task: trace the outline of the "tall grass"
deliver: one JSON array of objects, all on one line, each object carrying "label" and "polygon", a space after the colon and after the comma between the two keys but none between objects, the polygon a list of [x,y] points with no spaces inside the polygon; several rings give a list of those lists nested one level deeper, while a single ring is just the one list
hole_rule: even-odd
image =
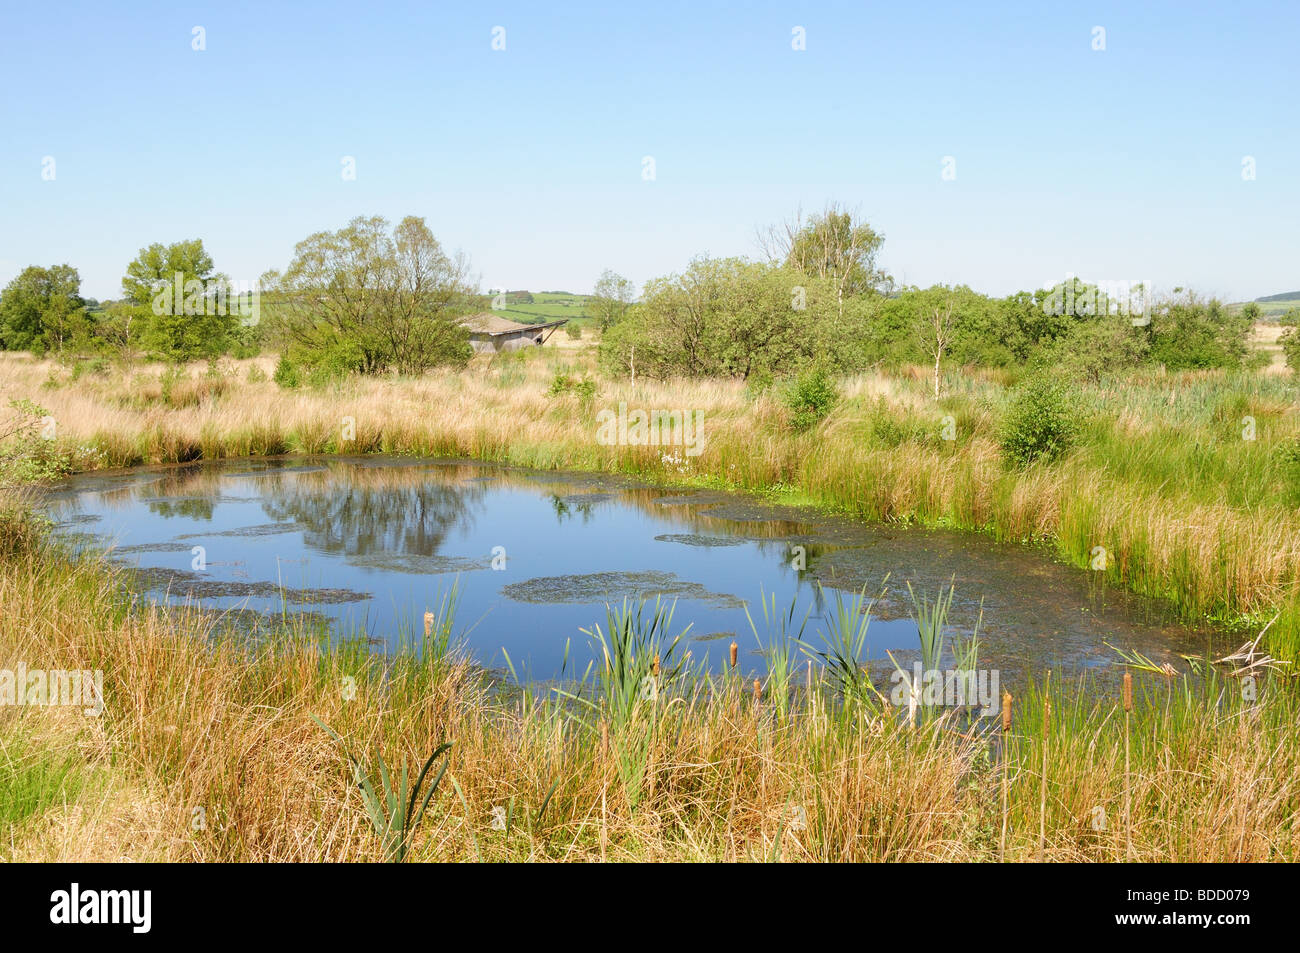
[{"label": "tall grass", "polygon": [[789,714],[795,670],[798,662],[798,649],[804,637],[812,610],[811,606],[796,625],[798,597],[793,597],[785,611],[778,610],[775,594],[760,593],[760,603],[765,633],[760,634],[756,623],[746,603],[745,613],[752,632],[767,660],[767,678],[766,695],[774,705],[778,722],[785,723]]},{"label": "tall grass", "polygon": [[9,723],[0,729],[0,842],[7,842],[18,835],[22,825],[52,809],[77,801],[86,787],[91,771],[74,747],[56,743],[44,743],[32,737],[32,726],[22,724],[20,719],[6,719]]},{"label": "tall grass", "polygon": [[[873,713],[880,708],[883,698],[871,680],[867,667],[869,626],[876,599],[867,597],[865,584],[861,591],[848,599],[837,589],[834,594],[834,613],[827,615],[825,630],[819,630],[820,644],[804,643],[801,647],[804,652],[821,663],[836,693],[850,706],[859,706]],[[824,590],[818,585],[819,601],[824,601]]]},{"label": "tall grass", "polygon": [[[21,857],[162,860],[382,860],[394,857],[393,838],[376,830],[406,830],[404,857],[410,860],[994,860],[1003,824],[1000,765],[1008,766],[1007,860],[1035,859],[1042,823],[1047,860],[1116,860],[1126,855],[1122,808],[1126,778],[1131,785],[1133,857],[1143,860],[1296,859],[1300,854],[1300,745],[1296,745],[1297,694],[1289,680],[1265,678],[1256,701],[1207,667],[1173,678],[1137,671],[1129,772],[1125,772],[1119,699],[1088,680],[1051,686],[1052,720],[1044,731],[1045,691],[1037,682],[1015,686],[1017,716],[1002,763],[988,731],[908,726],[899,713],[846,701],[836,680],[823,678],[780,719],[774,705],[738,691],[740,673],[713,679],[672,647],[679,629],[663,607],[616,607],[599,627],[611,664],[594,668],[584,689],[534,698],[501,690],[498,679],[455,654],[434,670],[411,648],[382,656],[360,641],[331,646],[290,620],[250,642],[191,608],[157,608],[128,600],[116,570],[95,561],[49,552],[0,556],[0,665],[104,669],[105,711],[92,727],[52,710],[27,710],[24,720],[41,728],[21,750],[47,762],[60,749],[86,765],[92,757],[120,797],[104,804],[72,785],[39,799],[7,847]],[[379,752],[387,765],[421,764],[448,739],[456,743],[429,772],[446,770],[437,788],[398,798],[412,824],[376,824],[352,770],[316,717],[354,750]],[[861,646],[863,594],[808,625],[807,644]],[[104,759],[70,741],[92,729],[112,755]],[[661,682],[643,697],[644,678],[658,654]],[[388,800],[376,759],[368,772],[376,797]],[[14,745],[13,719],[0,718],[0,740]],[[400,776],[390,773],[388,791],[401,792]],[[74,831],[51,841],[40,831]],[[423,823],[412,823],[427,793]]]},{"label": "tall grass", "polygon": [[312,717],[339,745],[353,772],[353,779],[360,793],[373,829],[389,862],[401,862],[406,859],[412,838],[418,831],[429,805],[446,772],[446,760],[425,787],[425,782],[434,763],[453,746],[451,742],[441,743],[426,760],[412,784],[409,778],[407,760],[403,757],[400,777],[391,773],[381,752],[376,752],[373,759],[377,769],[366,760],[351,751],[344,740],[326,724]]}]

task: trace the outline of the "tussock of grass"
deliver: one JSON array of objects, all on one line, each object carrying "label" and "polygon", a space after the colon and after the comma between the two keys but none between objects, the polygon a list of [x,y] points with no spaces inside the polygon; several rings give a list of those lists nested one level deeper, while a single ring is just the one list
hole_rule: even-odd
[{"label": "tussock of grass", "polygon": [[31,726],[23,724],[21,719],[11,717],[0,734],[0,841],[7,841],[16,834],[16,829],[53,808],[78,799],[86,781],[86,767],[78,751],[56,744],[43,744],[28,737]]}]

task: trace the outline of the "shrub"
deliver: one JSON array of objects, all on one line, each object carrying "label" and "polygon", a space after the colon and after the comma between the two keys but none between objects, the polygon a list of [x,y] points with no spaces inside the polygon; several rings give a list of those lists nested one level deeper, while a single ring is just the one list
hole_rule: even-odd
[{"label": "shrub", "polygon": [[273,375],[273,380],[282,388],[291,389],[301,386],[301,377],[297,367],[291,362],[287,355],[281,355]]},{"label": "shrub", "polygon": [[170,404],[174,387],[177,382],[188,377],[186,372],[178,366],[172,366],[165,369],[159,378],[160,388],[160,397],[163,402]]},{"label": "shrub", "polygon": [[76,381],[86,374],[92,374],[98,376],[105,376],[110,370],[109,362],[100,356],[88,359],[77,361],[72,368],[70,379]]},{"label": "shrub", "polygon": [[1018,388],[1003,418],[999,439],[1004,460],[1012,466],[1026,466],[1038,460],[1049,461],[1057,458],[1073,444],[1080,430],[1074,392],[1066,385],[1042,374],[1031,378]]},{"label": "shrub", "polygon": [[1273,451],[1281,465],[1285,467],[1295,467],[1300,468],[1300,438],[1292,438],[1278,443]]},{"label": "shrub", "polygon": [[628,377],[663,379],[685,376],[745,378],[760,365],[779,375],[793,374],[813,360],[822,359],[836,367],[840,341],[847,324],[856,327],[855,307],[849,303],[850,315],[842,321],[831,280],[788,267],[753,263],[742,259],[694,259],[684,273],[651,280],[646,284],[641,302],[630,308],[622,318],[602,328],[598,355],[602,369],[611,377]]},{"label": "shrub", "polygon": [[1284,497],[1291,506],[1300,503],[1300,438],[1292,438],[1278,444],[1273,452],[1283,481],[1283,491]]},{"label": "shrub", "polygon": [[262,327],[257,324],[247,325],[241,324],[235,327],[231,337],[230,354],[237,359],[245,359],[255,357],[261,352]]},{"label": "shrub", "polygon": [[1099,384],[1105,374],[1118,374],[1138,366],[1146,360],[1150,345],[1144,330],[1133,326],[1130,316],[1106,314],[1078,320],[1050,345],[1040,349],[1031,360],[1031,366],[1041,372],[1047,372],[1073,379]]},{"label": "shrub", "polygon": [[582,336],[582,330],[581,326],[571,321],[565,325],[566,335],[571,339],[580,339]]},{"label": "shrub", "polygon": [[559,396],[569,393],[575,393],[584,403],[594,399],[597,390],[595,381],[591,379],[580,379],[563,372],[556,372],[548,388],[548,396]]},{"label": "shrub", "polygon": [[346,379],[351,372],[347,367],[332,361],[323,361],[311,367],[307,374],[306,382],[308,386],[314,389],[323,389]]},{"label": "shrub", "polygon": [[53,420],[46,409],[25,399],[8,402],[13,415],[7,420],[0,419],[0,487],[21,485],[51,480],[67,475],[72,469],[71,454],[58,448],[47,426]]},{"label": "shrub", "polygon": [[1282,348],[1287,366],[1294,371],[1300,371],[1300,332],[1295,328],[1290,328],[1280,336],[1279,342]]},{"label": "shrub", "polygon": [[823,368],[818,367],[800,374],[788,386],[784,401],[791,414],[791,425],[796,430],[806,430],[825,418],[839,398],[838,390]]},{"label": "shrub", "polygon": [[552,379],[548,389],[548,396],[559,396],[568,392],[574,387],[575,379],[569,375],[563,372],[556,372]]},{"label": "shrub", "polygon": [[1251,321],[1239,314],[1231,314],[1216,300],[1204,301],[1189,294],[1157,308],[1152,318],[1150,358],[1172,370],[1198,369],[1241,366],[1248,353],[1247,339],[1251,329]]},{"label": "shrub", "polygon": [[880,446],[895,448],[908,441],[924,440],[926,435],[923,426],[918,422],[910,420],[901,422],[891,410],[886,400],[882,397],[876,399],[869,426],[871,439]]}]

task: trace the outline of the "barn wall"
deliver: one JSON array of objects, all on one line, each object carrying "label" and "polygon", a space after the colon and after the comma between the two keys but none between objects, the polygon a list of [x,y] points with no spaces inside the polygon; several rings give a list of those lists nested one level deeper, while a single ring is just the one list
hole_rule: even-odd
[{"label": "barn wall", "polygon": [[470,338],[470,343],[473,350],[479,353],[488,353],[519,350],[532,346],[542,345],[542,334],[538,332],[523,333],[498,335],[479,334],[471,333]]},{"label": "barn wall", "polygon": [[500,344],[499,349],[505,351],[514,351],[540,344],[540,335],[530,334],[512,334],[499,337]]}]

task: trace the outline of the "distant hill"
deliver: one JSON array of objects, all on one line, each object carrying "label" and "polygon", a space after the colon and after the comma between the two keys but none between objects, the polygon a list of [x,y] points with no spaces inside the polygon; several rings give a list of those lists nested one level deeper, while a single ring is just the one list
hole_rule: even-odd
[{"label": "distant hill", "polygon": [[[1295,291],[1255,298],[1253,303],[1259,307],[1260,317],[1265,320],[1275,321],[1293,309],[1300,308],[1300,291]],[[1239,312],[1248,302],[1239,302],[1227,305],[1233,313]]]}]

